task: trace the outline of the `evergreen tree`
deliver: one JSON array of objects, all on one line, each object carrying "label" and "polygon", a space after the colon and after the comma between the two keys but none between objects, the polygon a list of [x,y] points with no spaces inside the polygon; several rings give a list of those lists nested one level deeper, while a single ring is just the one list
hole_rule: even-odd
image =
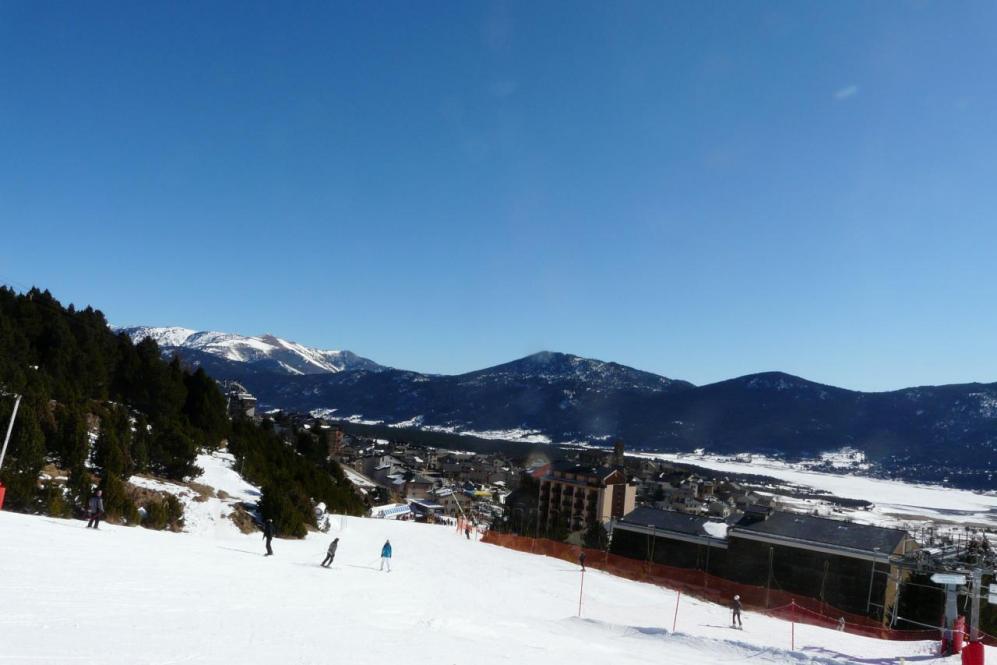
[{"label": "evergreen tree", "polygon": [[104,412],[100,420],[100,432],[94,448],[94,463],[104,474],[111,473],[124,478],[129,477],[135,468],[130,455],[132,435],[132,425],[127,409],[119,405],[110,405]]},{"label": "evergreen tree", "polygon": [[558,512],[555,517],[552,523],[546,530],[546,537],[558,541],[565,541],[570,534],[569,524],[566,516],[562,513]]},{"label": "evergreen tree", "polygon": [[197,449],[194,442],[177,421],[169,420],[153,426],[150,449],[150,470],[157,474],[176,479],[182,479],[196,475],[199,471],[195,464]]},{"label": "evergreen tree", "polygon": [[[39,474],[45,462],[44,455],[44,439],[34,407],[22,401],[13,430],[3,468],[0,472],[0,480],[6,488],[5,506],[15,510],[30,511],[36,509],[39,490]],[[11,413],[9,408],[6,412],[7,417],[2,422],[7,423]]]},{"label": "evergreen tree", "polygon": [[337,463],[323,461],[322,467],[307,458],[296,449],[299,445],[313,451],[316,439],[306,432],[294,431],[295,448],[288,447],[273,431],[272,423],[265,421],[261,427],[246,421],[232,422],[232,430],[229,441],[229,449],[236,457],[243,474],[248,480],[264,488],[260,506],[264,516],[274,520],[283,535],[303,535],[306,524],[315,526],[314,504],[325,503],[328,510],[349,514],[361,514],[365,505],[354,492]]},{"label": "evergreen tree", "polygon": [[61,412],[59,431],[59,442],[56,454],[64,468],[73,468],[78,465],[82,465],[89,455],[90,449],[89,437],[86,425],[86,420],[79,408],[74,405],[70,405]]},{"label": "evergreen tree", "polygon": [[183,411],[192,426],[197,429],[202,436],[202,445],[215,449],[228,432],[229,426],[226,409],[226,401],[216,383],[204,372],[203,368],[199,368],[192,374],[188,374],[184,379],[186,394]]},{"label": "evergreen tree", "polygon": [[86,504],[94,488],[94,480],[90,472],[86,469],[81,461],[70,467],[66,487],[67,500],[71,503],[73,510],[82,514],[86,508]]},{"label": "evergreen tree", "polygon": [[110,521],[123,521],[130,524],[135,524],[140,522],[136,506],[127,494],[123,481],[120,476],[109,472],[103,479],[100,487],[106,515]]},{"label": "evergreen tree", "polygon": [[303,430],[298,430],[295,435],[295,449],[305,458],[317,463],[324,462],[324,457],[320,452],[320,445],[315,435],[309,431]]},{"label": "evergreen tree", "polygon": [[[126,335],[112,333],[103,314],[92,308],[63,307],[49,292],[35,289],[22,294],[0,286],[0,394],[18,393],[24,396],[9,453],[0,477],[7,487],[6,507],[19,510],[37,510],[41,503],[60,514],[86,504],[96,481],[106,490],[105,503],[112,518],[136,521],[136,506],[127,498],[123,480],[138,469],[178,480],[198,473],[195,462],[199,445],[213,447],[230,434],[225,401],[215,382],[202,370],[187,371],[177,357],[164,362],[157,344],[151,338],[135,343]],[[269,487],[267,510],[281,516],[283,534],[302,534],[304,526],[315,521],[312,506],[321,500],[332,510],[358,515],[364,508],[336,462],[326,462],[327,449],[321,431],[296,437],[302,455],[286,445],[267,425],[260,427],[251,421],[240,421],[229,442],[245,475],[256,484]],[[70,473],[64,498],[52,486],[44,489],[44,497],[39,497],[38,475],[47,457]],[[98,440],[91,446],[90,427],[99,420]],[[92,459],[101,477],[92,476],[85,463]],[[10,410],[10,400],[0,398],[0,415]]]},{"label": "evergreen tree", "polygon": [[609,543],[609,539],[608,534],[603,524],[597,521],[593,521],[586,530],[583,538],[584,546],[588,548],[603,550],[608,549]]},{"label": "evergreen tree", "polygon": [[144,416],[140,415],[136,418],[135,429],[132,438],[131,456],[135,472],[140,473],[146,472],[149,467],[150,446],[151,436],[148,423]]},{"label": "evergreen tree", "polygon": [[282,536],[303,537],[307,534],[306,519],[298,508],[283,489],[276,485],[269,485],[262,488],[259,506],[261,515],[264,519],[272,519],[277,533]]}]

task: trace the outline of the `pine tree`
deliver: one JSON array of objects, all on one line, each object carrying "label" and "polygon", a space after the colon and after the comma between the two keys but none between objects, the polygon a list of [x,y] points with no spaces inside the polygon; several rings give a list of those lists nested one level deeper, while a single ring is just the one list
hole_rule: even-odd
[{"label": "pine tree", "polygon": [[[22,402],[15,424],[3,468],[0,472],[0,480],[6,487],[5,505],[16,510],[27,511],[36,510],[39,490],[39,475],[44,464],[44,439],[34,406]],[[11,411],[6,411],[9,419]]]},{"label": "pine tree", "polygon": [[150,452],[150,469],[155,473],[174,479],[181,480],[187,477],[196,475],[199,471],[195,464],[197,449],[195,443],[176,421],[164,421],[157,430],[155,424],[151,441]]},{"label": "pine tree", "polygon": [[106,515],[110,520],[122,520],[130,524],[135,524],[139,522],[137,508],[132,500],[128,497],[121,477],[113,473],[107,473],[100,486]]},{"label": "pine tree", "polygon": [[67,498],[71,503],[75,511],[82,514],[86,508],[86,504],[94,488],[94,480],[90,472],[86,469],[81,461],[70,468],[66,485],[67,493]]},{"label": "pine tree", "polygon": [[187,392],[183,410],[192,426],[197,429],[203,438],[201,442],[206,447],[215,448],[228,433],[229,427],[225,399],[215,382],[204,372],[203,368],[199,368],[193,373],[184,377],[184,384]]},{"label": "pine tree", "polygon": [[112,422],[105,421],[96,442],[94,453],[94,463],[100,470],[102,475],[113,474],[119,477],[126,476],[130,466],[125,448],[119,437],[119,433]]},{"label": "pine tree", "polygon": [[64,468],[72,468],[78,465],[82,465],[89,455],[90,451],[90,443],[85,418],[77,407],[70,406],[62,411],[59,429],[59,441],[57,454]]},{"label": "pine tree", "polygon": [[140,473],[147,472],[149,465],[149,460],[151,436],[148,423],[144,416],[140,415],[136,418],[135,429],[132,438],[131,457],[135,472]]},{"label": "pine tree", "polygon": [[259,504],[260,512],[263,519],[272,519],[277,533],[281,535],[301,538],[307,534],[305,519],[299,510],[296,510],[294,505],[285,492],[275,485],[269,485],[262,488]]},{"label": "pine tree", "polygon": [[609,545],[609,538],[606,530],[602,523],[594,520],[585,531],[583,540],[585,547],[602,550],[606,550]]}]

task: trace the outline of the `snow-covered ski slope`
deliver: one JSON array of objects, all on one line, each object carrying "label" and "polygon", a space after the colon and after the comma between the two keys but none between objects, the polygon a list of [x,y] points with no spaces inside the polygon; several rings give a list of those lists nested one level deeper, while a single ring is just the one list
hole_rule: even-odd
[{"label": "snow-covered ski slope", "polygon": [[[887,642],[797,624],[795,652],[790,651],[790,624],[748,611],[743,632],[730,629],[728,609],[682,597],[675,634],[671,632],[676,593],[591,570],[585,576],[582,618],[577,618],[580,574],[576,565],[466,540],[447,527],[361,518],[333,518],[330,534],[314,534],[301,541],[274,540],[275,557],[265,558],[260,534],[243,535],[224,521],[206,529],[202,520],[191,533],[177,534],[105,525],[98,531],[85,529],[83,522],[0,512],[0,663],[79,663],[165,665],[175,663],[415,663],[438,664],[538,663],[553,665],[584,663],[654,663],[660,665],[704,663],[880,664],[927,659],[935,644]],[[378,554],[386,537],[395,547],[391,573],[378,572]],[[330,570],[319,567],[330,538],[341,537],[337,558]],[[201,478],[226,476],[215,470]]]}]

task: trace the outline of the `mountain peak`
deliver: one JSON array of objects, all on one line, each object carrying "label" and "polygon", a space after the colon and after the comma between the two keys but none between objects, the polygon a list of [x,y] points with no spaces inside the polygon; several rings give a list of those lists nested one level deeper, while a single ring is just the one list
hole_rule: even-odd
[{"label": "mountain peak", "polygon": [[739,377],[731,380],[751,389],[770,389],[779,391],[790,390],[823,390],[830,389],[842,392],[842,389],[818,383],[787,373],[779,371],[767,371]]},{"label": "mountain peak", "polygon": [[693,387],[690,383],[669,378],[616,363],[583,357],[567,353],[543,350],[507,363],[462,375],[463,378],[475,380],[502,380],[512,377],[526,377],[550,382],[572,381],[604,388],[633,388],[655,392]]},{"label": "mountain peak", "polygon": [[176,327],[155,327],[138,326],[116,329],[127,334],[136,342],[148,337],[156,341],[165,353],[177,353],[198,365],[207,357],[244,364],[259,372],[289,375],[318,374],[332,374],[355,369],[362,369],[376,371],[382,368],[378,364],[347,351],[317,349],[286,340],[269,333],[259,336],[245,336],[236,334],[210,331],[198,331]]}]

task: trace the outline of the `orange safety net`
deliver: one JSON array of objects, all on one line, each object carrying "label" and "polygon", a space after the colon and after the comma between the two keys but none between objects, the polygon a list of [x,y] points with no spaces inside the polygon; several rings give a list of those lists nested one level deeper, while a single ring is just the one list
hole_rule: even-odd
[{"label": "orange safety net", "polygon": [[[794,622],[843,630],[849,633],[890,640],[918,641],[939,639],[939,630],[898,630],[884,627],[880,621],[863,615],[842,611],[816,599],[779,590],[739,583],[697,570],[681,568],[629,558],[602,551],[549,540],[487,531],[481,541],[523,552],[552,557],[578,564],[581,552],[586,554],[585,566],[631,580],[653,584],[675,590],[687,595],[729,607],[734,595],[739,595],[744,607]],[[983,639],[989,645],[991,637],[987,634]]]}]

